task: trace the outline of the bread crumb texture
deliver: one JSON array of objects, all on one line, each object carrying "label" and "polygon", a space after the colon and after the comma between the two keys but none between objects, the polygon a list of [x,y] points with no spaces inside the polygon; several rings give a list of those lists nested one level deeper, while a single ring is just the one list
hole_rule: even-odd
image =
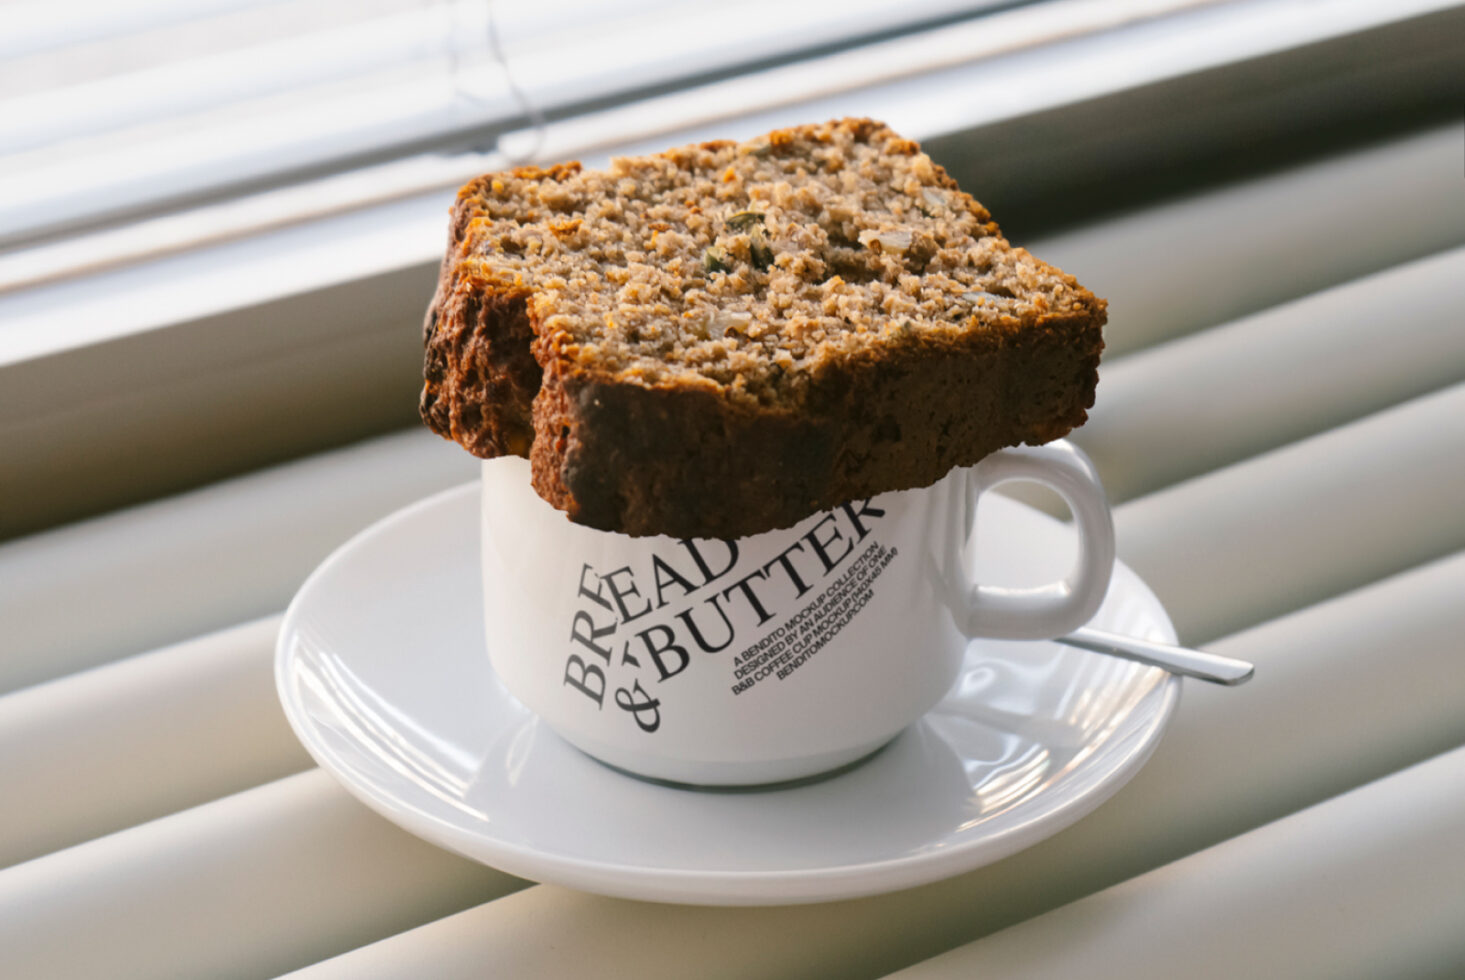
[{"label": "bread crumb texture", "polygon": [[[1005,241],[991,215],[912,142],[871,120],[845,120],[778,131],[746,143],[712,142],[650,156],[614,159],[607,171],[585,171],[576,163],[484,175],[460,190],[439,286],[426,322],[427,360],[422,410],[430,426],[481,456],[528,455],[535,463],[537,489],[576,519],[633,533],[735,532],[832,502],[828,493],[873,489],[848,478],[869,455],[880,428],[915,420],[907,408],[878,419],[848,401],[858,388],[884,399],[920,396],[928,386],[899,380],[945,359],[981,361],[971,381],[1018,381],[998,363],[1004,349],[1029,352],[1055,330],[1078,357],[1054,354],[1045,396],[1050,419],[953,446],[962,436],[935,411],[926,421],[947,431],[908,440],[914,449],[943,457],[908,467],[911,486],[933,481],[955,462],[971,462],[1002,444],[1050,439],[1081,422],[1092,397],[1105,305],[1066,274]],[[591,484],[619,498],[585,510],[568,484],[596,453],[574,455],[591,442],[629,434],[587,432],[586,389],[639,389],[663,409],[676,411],[676,397],[714,406],[723,429],[825,419],[819,439],[834,439],[825,476],[793,475],[799,500],[779,518],[662,520],[680,509],[736,510],[749,488],[731,488],[725,501],[629,500],[645,494],[590,473]],[[942,395],[956,411],[963,396],[999,430],[1007,417],[978,391]],[[670,442],[662,448],[682,466],[697,466],[697,449]],[[709,450],[735,449],[735,432],[700,439]],[[750,478],[777,496],[776,472]],[[635,528],[626,523],[627,506],[643,511]],[[839,485],[811,493],[810,479]]]}]

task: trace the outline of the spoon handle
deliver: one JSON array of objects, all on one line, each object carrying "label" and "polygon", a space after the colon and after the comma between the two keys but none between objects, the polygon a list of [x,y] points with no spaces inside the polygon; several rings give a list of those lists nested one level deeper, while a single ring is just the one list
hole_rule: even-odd
[{"label": "spoon handle", "polygon": [[1256,668],[1249,662],[1176,646],[1081,627],[1068,635],[1057,638],[1056,642],[1161,668],[1174,673],[1228,686],[1240,685],[1252,677]]}]

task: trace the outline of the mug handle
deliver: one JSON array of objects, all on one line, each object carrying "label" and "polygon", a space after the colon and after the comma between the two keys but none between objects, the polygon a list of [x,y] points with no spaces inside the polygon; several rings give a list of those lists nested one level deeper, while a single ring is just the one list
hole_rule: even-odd
[{"label": "mug handle", "polygon": [[1035,588],[1014,588],[977,584],[971,588],[967,601],[966,635],[1015,640],[1052,639],[1084,625],[1098,609],[1108,589],[1115,558],[1114,527],[1106,496],[1091,460],[1079,449],[1063,439],[1045,444],[1004,449],[987,456],[968,471],[966,506],[968,539],[974,529],[977,497],[998,484],[1019,479],[1050,486],[1065,500],[1073,515],[1078,537],[1078,558],[1066,579]]}]

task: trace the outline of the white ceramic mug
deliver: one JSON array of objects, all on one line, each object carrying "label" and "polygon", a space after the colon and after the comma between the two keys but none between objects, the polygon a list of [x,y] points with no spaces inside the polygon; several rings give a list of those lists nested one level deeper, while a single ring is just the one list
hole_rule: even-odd
[{"label": "white ceramic mug", "polygon": [[[928,488],[884,494],[808,517],[793,527],[730,541],[629,536],[577,526],[533,493],[526,460],[504,457],[483,464],[482,551],[488,652],[504,686],[559,735],[600,761],[641,776],[697,785],[754,785],[800,778],[833,770],[871,754],[934,706],[954,682],[969,638],[1039,639],[1059,636],[1087,622],[1103,600],[1114,560],[1113,526],[1103,490],[1087,457],[1064,441],[1000,451]],[[1008,480],[1030,480],[1050,486],[1065,499],[1074,515],[1079,555],[1068,579],[1035,589],[1007,589],[971,582],[974,507],[982,491]]]}]

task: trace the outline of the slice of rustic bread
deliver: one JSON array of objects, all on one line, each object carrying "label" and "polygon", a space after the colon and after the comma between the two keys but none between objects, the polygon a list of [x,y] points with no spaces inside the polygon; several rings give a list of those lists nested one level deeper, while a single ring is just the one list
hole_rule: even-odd
[{"label": "slice of rustic bread", "polygon": [[577,163],[482,176],[461,189],[452,217],[448,249],[425,325],[426,361],[421,411],[429,426],[480,456],[528,455],[537,493],[581,524],[632,534],[730,538],[780,527],[845,500],[926,485],[1002,446],[1050,441],[1083,422],[1095,392],[1106,305],[1066,274],[1006,242],[987,212],[911,142],[867,119],[781,130],[747,143],[715,142],[614,162],[608,172],[584,172]]}]

